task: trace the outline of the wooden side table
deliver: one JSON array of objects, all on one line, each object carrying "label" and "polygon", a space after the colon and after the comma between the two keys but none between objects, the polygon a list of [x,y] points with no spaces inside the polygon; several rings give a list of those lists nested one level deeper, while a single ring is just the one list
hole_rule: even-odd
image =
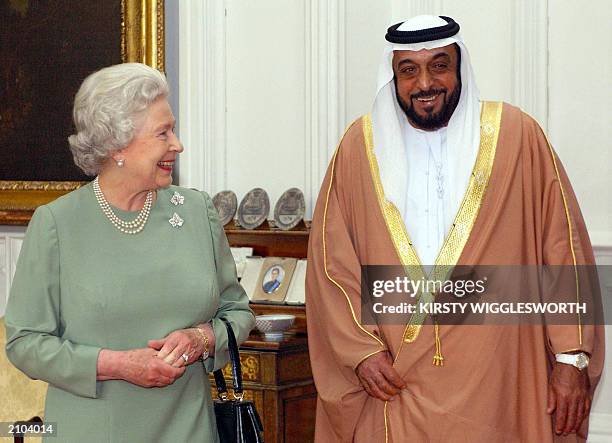
[{"label": "wooden side table", "polygon": [[[296,316],[296,320],[286,339],[280,342],[267,342],[259,335],[253,334],[240,348],[243,377],[246,398],[253,400],[262,419],[264,428],[264,438],[266,443],[295,442],[312,442],[314,438],[314,430],[316,410],[316,392],[312,376],[308,352],[305,307],[256,303],[249,304],[257,315],[268,314],[291,314]],[[307,256],[310,222],[289,231],[285,231],[266,225],[253,230],[248,230],[237,227],[232,222],[224,228],[229,242],[232,247],[253,247],[253,255],[303,258]],[[227,381],[231,380],[228,366],[224,370]],[[213,386],[213,398],[216,398],[216,391]]]},{"label": "wooden side table", "polygon": [[[240,347],[240,353],[245,391],[244,397],[254,401],[263,423],[264,431],[264,439],[266,443],[277,442],[312,442],[314,438],[314,431],[316,404],[316,392],[311,371],[306,337],[298,336],[289,337],[279,342],[264,341],[259,335],[253,335]],[[229,365],[223,370],[230,387],[231,385],[231,374]],[[216,399],[216,391],[211,374],[212,394]]]}]

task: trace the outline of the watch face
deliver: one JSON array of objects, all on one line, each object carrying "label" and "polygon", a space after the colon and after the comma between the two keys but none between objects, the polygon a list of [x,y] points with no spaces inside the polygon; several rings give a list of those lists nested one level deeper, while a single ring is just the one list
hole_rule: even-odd
[{"label": "watch face", "polygon": [[576,360],[576,366],[581,370],[587,367],[588,365],[588,357],[584,354],[578,354]]}]

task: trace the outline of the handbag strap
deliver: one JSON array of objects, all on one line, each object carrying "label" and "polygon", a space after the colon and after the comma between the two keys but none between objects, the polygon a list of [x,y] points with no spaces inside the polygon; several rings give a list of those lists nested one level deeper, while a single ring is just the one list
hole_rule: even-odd
[{"label": "handbag strap", "polygon": [[[234,396],[239,399],[242,399],[243,391],[241,366],[237,342],[231,326],[227,320],[222,318],[221,321],[226,325],[228,340],[228,346],[231,365]],[[227,388],[222,370],[221,368],[213,372],[217,389],[218,396],[223,399],[227,397]]]}]

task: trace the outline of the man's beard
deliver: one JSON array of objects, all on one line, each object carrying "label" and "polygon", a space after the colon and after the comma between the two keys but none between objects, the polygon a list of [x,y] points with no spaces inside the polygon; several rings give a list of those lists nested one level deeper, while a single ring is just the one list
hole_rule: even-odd
[{"label": "man's beard", "polygon": [[[446,89],[432,89],[428,91],[422,91],[416,94],[410,95],[411,101],[407,103],[397,94],[397,83],[396,86],[396,98],[401,108],[414,126],[424,130],[437,130],[447,125],[459,102],[461,90],[461,82],[457,86],[449,96]],[[423,97],[429,97],[437,94],[444,94],[444,102],[440,111],[436,113],[430,113],[423,117],[417,114],[412,105],[412,100]]]}]

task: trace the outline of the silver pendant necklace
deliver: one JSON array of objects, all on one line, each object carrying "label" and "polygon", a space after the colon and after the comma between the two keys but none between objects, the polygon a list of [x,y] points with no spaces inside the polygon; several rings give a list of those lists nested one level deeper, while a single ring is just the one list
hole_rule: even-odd
[{"label": "silver pendant necklace", "polygon": [[436,159],[431,146],[428,142],[429,152],[429,159],[433,160],[434,165],[436,170],[436,177],[435,175],[436,183],[436,190],[438,199],[442,199],[444,196],[444,183],[443,166],[442,159],[439,163]]},{"label": "silver pendant necklace", "polygon": [[132,235],[142,231],[147,221],[151,210],[153,198],[153,191],[148,191],[144,204],[138,215],[134,220],[127,222],[119,218],[114,212],[101,190],[99,184],[98,177],[96,177],[93,182],[93,190],[97,201],[102,211],[115,228],[124,233]]},{"label": "silver pendant necklace", "polygon": [[431,240],[432,232],[431,234],[432,224],[431,219],[432,217],[430,203],[430,192],[429,183],[430,185],[429,177],[431,170],[431,163],[432,161],[435,169],[435,176],[437,200],[436,205],[438,209],[434,212],[438,215],[440,214],[440,206],[445,193],[444,184],[443,161],[441,157],[439,163],[435,156],[429,139],[426,136],[425,140],[428,147],[427,172],[428,179],[427,182],[427,216],[428,220],[427,225],[427,248],[431,248]]}]

